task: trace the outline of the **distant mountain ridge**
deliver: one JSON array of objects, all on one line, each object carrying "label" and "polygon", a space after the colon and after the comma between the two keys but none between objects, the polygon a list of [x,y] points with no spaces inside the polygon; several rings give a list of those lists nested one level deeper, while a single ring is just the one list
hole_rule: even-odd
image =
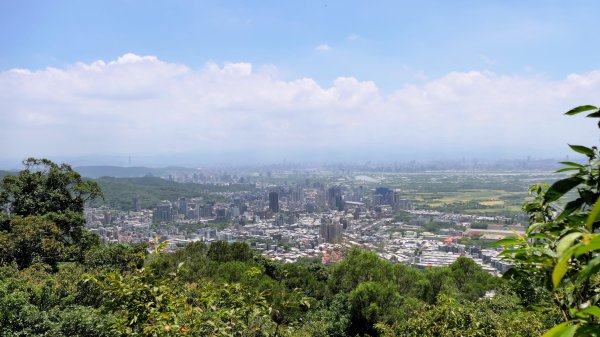
[{"label": "distant mountain ridge", "polygon": [[4,177],[5,176],[10,175],[14,175],[18,173],[17,171],[12,171],[0,170],[0,179]]},{"label": "distant mountain ridge", "polygon": [[130,178],[150,176],[167,176],[170,174],[190,174],[198,171],[196,170],[198,169],[179,167],[149,168],[150,167],[132,167],[110,166],[78,166],[73,169],[82,175],[82,176],[90,178],[110,177],[119,178]]}]

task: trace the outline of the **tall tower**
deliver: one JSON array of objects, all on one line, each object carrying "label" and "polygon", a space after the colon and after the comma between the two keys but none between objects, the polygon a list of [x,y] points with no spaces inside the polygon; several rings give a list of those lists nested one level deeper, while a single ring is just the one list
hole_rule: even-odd
[{"label": "tall tower", "polygon": [[269,206],[270,210],[274,213],[278,213],[279,211],[279,204],[278,193],[276,192],[270,192],[269,195]]},{"label": "tall tower", "polygon": [[187,199],[184,197],[183,197],[179,199],[178,204],[178,210],[179,214],[183,214],[185,218],[186,215],[187,217],[187,212],[188,206]]},{"label": "tall tower", "polygon": [[343,210],[343,199],[341,190],[340,186],[333,186],[329,188],[328,187],[326,194],[326,198],[328,207],[331,209]]},{"label": "tall tower", "polygon": [[135,196],[133,199],[133,206],[132,208],[134,212],[138,212],[141,211],[140,197],[139,196]]}]

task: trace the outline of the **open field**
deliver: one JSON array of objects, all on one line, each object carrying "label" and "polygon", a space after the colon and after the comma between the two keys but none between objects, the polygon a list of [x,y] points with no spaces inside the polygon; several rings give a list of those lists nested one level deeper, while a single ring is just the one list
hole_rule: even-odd
[{"label": "open field", "polygon": [[533,171],[527,172],[448,172],[406,173],[384,173],[378,177],[373,176],[371,181],[365,178],[366,174],[361,175],[361,179],[352,182],[354,186],[359,185],[373,189],[377,186],[387,186],[401,191],[401,197],[412,200],[415,207],[451,212],[461,212],[473,214],[492,215],[512,215],[520,213],[522,204],[528,196],[528,189],[531,184],[543,182],[547,183],[560,179],[561,175],[550,172]]}]

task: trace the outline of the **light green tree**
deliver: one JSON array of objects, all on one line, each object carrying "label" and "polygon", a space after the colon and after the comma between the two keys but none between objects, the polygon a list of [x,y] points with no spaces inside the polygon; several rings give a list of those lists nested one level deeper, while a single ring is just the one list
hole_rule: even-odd
[{"label": "light green tree", "polygon": [[[600,227],[600,158],[597,147],[588,147],[580,145],[569,145],[572,150],[587,157],[586,163],[562,162],[565,167],[556,172],[572,172],[569,177],[559,180],[551,185],[537,184],[530,188],[533,198],[524,205],[524,209],[529,215],[529,226],[525,235],[512,239],[501,240],[498,244],[506,247],[502,255],[515,264],[515,270],[508,275],[521,285],[520,290],[530,305],[545,298],[551,300],[559,314],[556,321],[561,322],[545,334],[545,336],[600,336],[600,235],[598,231]],[[566,115],[575,115],[586,112],[588,118],[600,118],[598,107],[587,105],[570,110]]]}]

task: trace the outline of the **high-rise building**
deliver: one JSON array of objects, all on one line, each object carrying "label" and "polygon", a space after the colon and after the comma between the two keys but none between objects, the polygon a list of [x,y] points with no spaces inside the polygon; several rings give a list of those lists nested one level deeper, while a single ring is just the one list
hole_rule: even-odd
[{"label": "high-rise building", "polygon": [[275,226],[279,226],[280,227],[284,225],[284,219],[283,214],[278,214],[276,218],[274,224]]},{"label": "high-rise building", "polygon": [[335,201],[335,209],[337,209],[339,211],[344,211],[345,205],[344,199],[343,199],[342,195],[337,195]]},{"label": "high-rise building", "polygon": [[109,225],[111,222],[111,215],[109,211],[107,209],[105,212],[104,210],[104,215],[103,224],[105,225]]},{"label": "high-rise building", "polygon": [[302,187],[298,185],[295,189],[292,190],[291,194],[291,198],[292,202],[299,203],[303,203],[304,199],[304,191]]},{"label": "high-rise building", "polygon": [[187,207],[188,209],[187,199],[182,197],[182,198],[179,199],[178,204],[178,210],[179,214],[183,214],[184,216],[184,218],[187,214]]},{"label": "high-rise building", "polygon": [[394,191],[391,189],[387,187],[377,187],[375,191],[373,196],[373,200],[376,205],[393,205],[394,203]]},{"label": "high-rise building", "polygon": [[211,205],[209,204],[207,204],[202,207],[201,208],[200,213],[200,217],[209,217],[213,216],[213,209]]},{"label": "high-rise building", "polygon": [[274,213],[280,212],[279,211],[279,194],[276,192],[270,192],[269,195],[269,209]]},{"label": "high-rise building", "polygon": [[193,220],[198,220],[200,216],[200,205],[199,205],[195,203],[191,203],[193,204],[189,204],[188,207],[187,218]]},{"label": "high-rise building", "polygon": [[216,208],[215,213],[217,218],[218,218],[222,219],[227,218],[227,209],[223,208]]},{"label": "high-rise building", "polygon": [[400,204],[400,192],[396,191],[394,191],[392,195],[392,204],[391,202],[392,208],[395,211],[401,209]]},{"label": "high-rise building", "polygon": [[343,200],[342,194],[340,186],[333,186],[329,188],[328,187],[326,194],[327,206],[331,209],[342,210],[344,209]]},{"label": "high-rise building", "polygon": [[153,214],[153,220],[156,222],[167,222],[172,220],[172,216],[171,207],[172,207],[171,202],[167,201],[163,201],[158,205],[156,207]]},{"label": "high-rise building", "polygon": [[322,217],[320,227],[320,236],[323,241],[326,242],[332,243],[340,240],[342,235],[342,228],[339,219],[340,218]]},{"label": "high-rise building", "polygon": [[141,207],[140,198],[139,196],[135,196],[132,201],[133,206],[132,209],[135,212],[139,212],[141,211]]}]

